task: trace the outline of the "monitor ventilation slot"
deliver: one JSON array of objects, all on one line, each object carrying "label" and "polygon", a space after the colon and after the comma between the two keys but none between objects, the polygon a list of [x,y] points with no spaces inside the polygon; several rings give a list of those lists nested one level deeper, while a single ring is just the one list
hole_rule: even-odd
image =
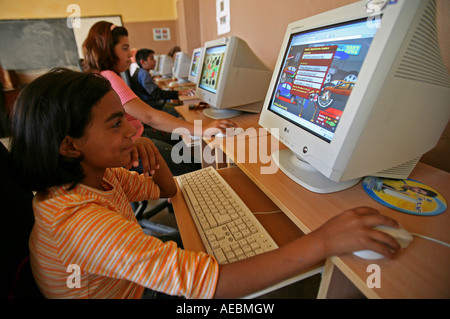
[{"label": "monitor ventilation slot", "polygon": [[[405,54],[400,62],[395,74],[398,77],[421,82],[450,88],[450,77],[444,64],[439,46],[436,27],[436,1],[430,1],[427,5],[426,9],[406,49]],[[423,60],[425,56],[428,60]]]},{"label": "monitor ventilation slot", "polygon": [[391,178],[401,178],[401,176],[408,176],[417,164],[419,161],[421,157],[420,156],[416,158],[404,163],[386,170],[382,171],[378,173],[374,174],[374,176],[384,177]]}]

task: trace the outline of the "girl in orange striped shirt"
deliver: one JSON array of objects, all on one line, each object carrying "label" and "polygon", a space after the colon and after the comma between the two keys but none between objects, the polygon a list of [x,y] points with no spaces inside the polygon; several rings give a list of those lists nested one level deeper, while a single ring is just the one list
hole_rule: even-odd
[{"label": "girl in orange striped shirt", "polygon": [[[23,90],[17,101],[13,116],[12,131],[11,158],[16,175],[30,188],[37,191],[33,204],[35,223],[29,242],[33,274],[42,293],[48,298],[142,298],[145,287],[157,291],[188,298],[235,297],[243,296],[287,278],[327,257],[369,248],[391,258],[394,254],[386,245],[397,251],[401,248],[392,237],[371,228],[376,225],[398,226],[395,221],[365,207],[352,209],[334,218],[317,230],[271,252],[220,267],[213,257],[201,252],[195,253],[182,250],[173,242],[162,242],[158,239],[144,234],[137,222],[129,203],[150,198],[171,197],[177,192],[171,172],[150,140],[144,138],[132,139],[137,130],[127,121],[119,97],[112,89],[108,81],[99,75],[56,69],[35,80]],[[139,175],[124,168],[135,164],[139,153],[147,174]],[[68,269],[80,269],[71,283]]]}]

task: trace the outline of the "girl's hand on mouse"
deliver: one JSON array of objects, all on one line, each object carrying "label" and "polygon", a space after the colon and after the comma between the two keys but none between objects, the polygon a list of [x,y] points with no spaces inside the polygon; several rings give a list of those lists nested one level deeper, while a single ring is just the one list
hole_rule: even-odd
[{"label": "girl's hand on mouse", "polygon": [[375,251],[391,259],[400,249],[400,246],[394,238],[387,234],[374,229],[375,226],[382,225],[392,227],[399,227],[399,224],[394,220],[381,214],[375,209],[367,207],[357,207],[359,208],[350,209],[331,219],[315,231],[307,235],[313,237],[323,251],[324,256],[330,256],[341,255],[365,249]]},{"label": "girl's hand on mouse", "polygon": [[134,141],[134,145],[131,154],[131,159],[130,163],[127,167],[127,169],[139,166],[139,160],[140,158],[143,169],[143,174],[147,176],[154,174],[156,170],[160,168],[159,157],[159,152],[153,142],[149,139],[144,137],[140,137]]},{"label": "girl's hand on mouse", "polygon": [[225,134],[226,132],[226,128],[232,128],[237,127],[237,124],[232,121],[228,120],[214,120],[207,125],[203,127],[203,136],[208,137],[210,137],[219,133],[221,133]]}]

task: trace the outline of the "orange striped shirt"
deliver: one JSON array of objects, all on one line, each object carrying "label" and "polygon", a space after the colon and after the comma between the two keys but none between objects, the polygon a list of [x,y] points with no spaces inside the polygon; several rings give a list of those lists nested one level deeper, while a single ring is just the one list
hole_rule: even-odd
[{"label": "orange striped shirt", "polygon": [[[52,187],[47,194],[37,194],[33,201],[35,224],[29,241],[32,270],[37,283],[42,293],[48,298],[141,298],[145,287],[172,295],[184,296],[188,298],[211,298],[215,290],[218,274],[218,265],[214,258],[202,252],[195,253],[182,250],[173,242],[163,242],[154,237],[145,235],[136,220],[129,202],[159,198],[159,188],[151,178],[120,168],[106,170],[103,182],[104,192],[79,183],[72,191],[64,187]],[[67,267],[72,264],[77,265],[81,271],[79,278],[80,288],[69,288],[67,283],[69,276],[75,275]]]}]

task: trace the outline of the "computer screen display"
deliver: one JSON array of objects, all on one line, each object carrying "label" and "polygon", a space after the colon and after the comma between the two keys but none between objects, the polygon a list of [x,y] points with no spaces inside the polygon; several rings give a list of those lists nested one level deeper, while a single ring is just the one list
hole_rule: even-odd
[{"label": "computer screen display", "polygon": [[274,72],[258,123],[287,147],[273,153],[272,157],[277,166],[293,180],[309,190],[320,193],[334,192],[356,185],[363,176],[371,176],[406,179],[422,156],[436,145],[450,118],[450,78],[440,53],[436,21],[438,10],[436,0],[400,0],[386,2],[382,10],[373,12],[360,1],[288,24]]},{"label": "computer screen display", "polygon": [[207,48],[205,54],[199,83],[199,87],[212,93],[216,93],[223,61],[224,55],[227,47],[228,46],[224,45],[219,46]]},{"label": "computer screen display", "polygon": [[260,113],[273,72],[265,64],[250,47],[245,40],[235,36],[230,36],[206,42],[203,48],[198,71],[198,79],[196,82],[196,97],[209,104],[209,108],[204,109],[203,114],[209,118],[218,119],[228,118],[238,116],[243,112],[254,113]]},{"label": "computer screen display", "polygon": [[357,81],[359,72],[378,28],[371,28],[364,19],[293,34],[292,33],[284,57],[283,66],[279,72],[276,84],[272,93],[269,110],[277,114],[328,142],[332,140],[352,90]]},{"label": "computer screen display", "polygon": [[196,77],[197,76],[198,66],[201,56],[201,50],[194,52],[194,54],[192,58],[192,61],[190,71],[190,75],[194,77]]}]

